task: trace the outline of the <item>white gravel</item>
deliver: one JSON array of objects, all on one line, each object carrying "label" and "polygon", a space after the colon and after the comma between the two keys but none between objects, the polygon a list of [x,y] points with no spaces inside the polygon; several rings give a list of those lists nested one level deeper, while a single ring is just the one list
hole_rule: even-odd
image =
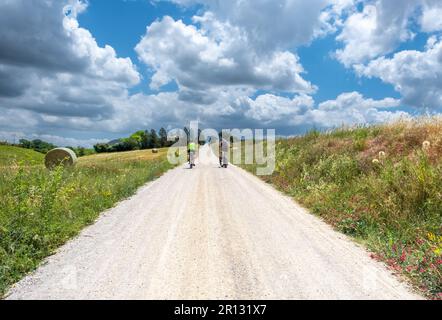
[{"label": "white gravel", "polygon": [[195,170],[180,167],[167,173],[158,180],[143,187],[136,195],[103,214],[95,224],[85,229],[81,235],[64,246],[35,272],[22,280],[10,290],[8,299],[422,299],[405,284],[401,282],[382,264],[371,259],[365,250],[306,211],[290,199],[252,175],[234,166],[220,170],[216,157],[202,157]]}]

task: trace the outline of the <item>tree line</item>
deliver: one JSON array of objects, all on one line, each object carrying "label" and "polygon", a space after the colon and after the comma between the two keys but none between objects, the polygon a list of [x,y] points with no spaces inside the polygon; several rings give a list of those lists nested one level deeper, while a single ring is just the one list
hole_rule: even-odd
[{"label": "tree line", "polygon": [[57,147],[57,146],[54,145],[45,141],[43,141],[39,139],[32,140],[20,139],[19,141],[19,145],[17,146],[27,149],[29,149],[45,154],[49,151]]},{"label": "tree line", "polygon": [[[27,149],[30,149],[35,151],[41,153],[45,154],[51,150],[57,148],[57,146],[53,144],[39,139],[31,140],[24,139],[20,139],[18,145],[10,144],[8,145],[12,145]],[[88,149],[83,147],[76,147],[66,146],[66,148],[68,148],[74,151],[77,156],[80,157],[88,155],[95,153],[96,152],[92,149]]]},{"label": "tree line", "polygon": [[133,134],[129,137],[120,139],[106,143],[100,143],[95,145],[94,148],[97,153],[114,152],[118,152],[149,149],[169,147],[175,142],[169,142],[167,138],[167,132],[165,128],[161,128],[157,134],[155,129],[138,131]]}]

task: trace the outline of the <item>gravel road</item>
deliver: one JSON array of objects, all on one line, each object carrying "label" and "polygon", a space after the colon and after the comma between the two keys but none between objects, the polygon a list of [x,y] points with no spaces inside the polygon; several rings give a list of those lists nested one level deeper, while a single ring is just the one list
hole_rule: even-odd
[{"label": "gravel road", "polygon": [[25,278],[10,290],[7,299],[421,299],[409,287],[390,273],[384,265],[371,259],[365,250],[306,211],[290,199],[252,175],[234,166],[224,169],[219,168],[216,158],[211,157],[207,147],[195,170],[182,167],[169,171],[162,177],[140,189],[136,195],[103,214],[94,225],[88,227],[76,238],[61,248],[34,273]]}]

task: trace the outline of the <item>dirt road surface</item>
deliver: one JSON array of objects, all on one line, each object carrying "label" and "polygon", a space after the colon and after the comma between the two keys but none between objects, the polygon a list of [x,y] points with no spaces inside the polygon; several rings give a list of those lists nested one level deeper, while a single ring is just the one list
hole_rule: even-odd
[{"label": "dirt road surface", "polygon": [[64,246],[35,272],[24,279],[9,291],[8,299],[417,299],[422,298],[389,272],[384,265],[371,259],[365,250],[303,209],[290,199],[252,175],[234,166],[222,170],[207,147],[193,171],[181,166],[168,172],[164,176],[140,189],[136,195],[103,214],[94,225],[87,228],[75,239]]}]

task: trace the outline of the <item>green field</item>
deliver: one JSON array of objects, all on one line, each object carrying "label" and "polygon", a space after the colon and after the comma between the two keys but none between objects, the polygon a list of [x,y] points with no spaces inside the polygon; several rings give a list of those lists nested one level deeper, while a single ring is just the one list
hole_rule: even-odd
[{"label": "green field", "polygon": [[147,182],[156,178],[172,167],[166,159],[166,149],[161,149],[159,154],[153,154],[151,150],[96,155],[80,158],[77,166],[72,169],[59,168],[53,171],[46,170],[42,165],[43,155],[24,149],[0,146],[2,163],[0,169],[0,296],[5,293],[8,287],[38,266],[41,261],[61,245],[74,236],[85,226],[94,222],[100,213],[114,206],[117,202],[134,194],[138,188]]},{"label": "green field", "polygon": [[17,147],[4,145],[0,145],[0,166],[10,166],[14,164],[14,163],[22,165],[35,165],[42,164],[44,160],[44,155],[35,151],[28,149],[21,148]]},{"label": "green field", "polygon": [[[373,258],[384,261],[394,270],[406,276],[425,293],[434,298],[442,298],[442,120],[438,118],[367,127],[340,129],[325,133],[314,131],[304,136],[286,140],[281,140],[276,144],[277,164],[275,174],[262,178],[293,198],[339,230],[353,237],[368,247],[373,253]],[[257,166],[250,165],[244,167],[254,173]]]}]

